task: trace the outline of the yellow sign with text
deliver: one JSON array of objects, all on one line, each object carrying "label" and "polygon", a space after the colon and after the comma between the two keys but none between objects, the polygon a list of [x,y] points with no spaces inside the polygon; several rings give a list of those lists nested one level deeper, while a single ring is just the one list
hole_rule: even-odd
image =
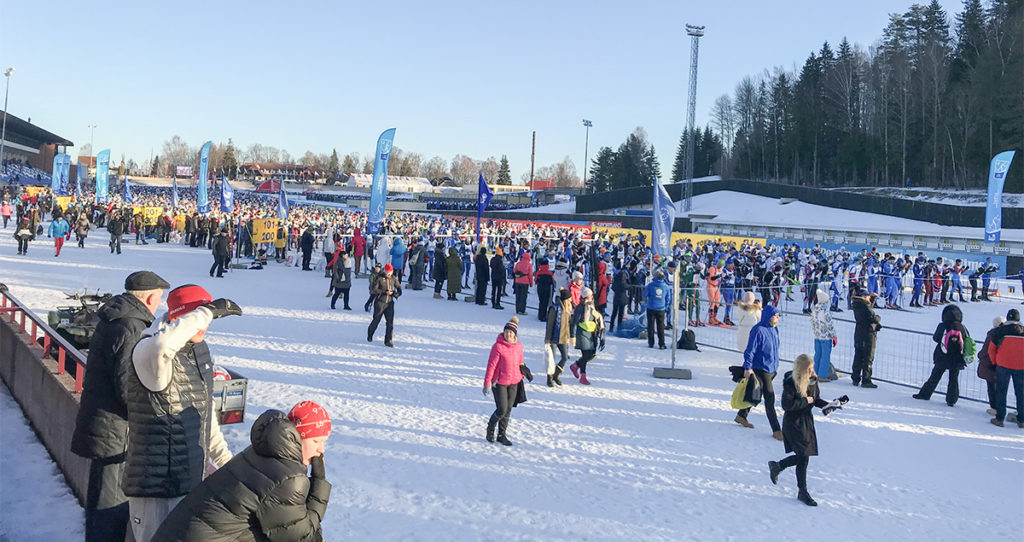
[{"label": "yellow sign with text", "polygon": [[55,198],[58,205],[62,211],[66,211],[68,206],[70,205],[73,198],[70,196],[59,196]]},{"label": "yellow sign with text", "polygon": [[157,225],[158,220],[163,214],[163,207],[133,207],[133,214],[142,214],[145,226],[153,226]]},{"label": "yellow sign with text", "polygon": [[[718,235],[699,234],[679,232],[673,232],[671,240],[673,245],[680,240],[689,240],[692,244],[697,245],[705,244],[709,241],[714,241],[728,243],[734,243],[738,247],[744,242],[759,244],[763,246],[767,243],[765,238],[758,238]],[[594,228],[594,233],[606,233],[612,236],[617,236],[621,234],[635,236],[642,232],[646,239],[646,246],[651,246],[651,231],[631,228]]]},{"label": "yellow sign with text", "polygon": [[253,221],[253,237],[252,241],[254,244],[271,243],[275,242],[278,228],[278,220],[273,218],[259,219]]}]

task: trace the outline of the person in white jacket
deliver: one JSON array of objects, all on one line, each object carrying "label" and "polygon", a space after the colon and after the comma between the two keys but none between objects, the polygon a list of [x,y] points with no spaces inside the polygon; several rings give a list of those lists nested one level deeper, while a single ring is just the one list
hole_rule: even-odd
[{"label": "person in white jacket", "polygon": [[743,294],[742,299],[738,299],[735,303],[737,307],[737,349],[741,352],[745,351],[748,343],[750,332],[753,326],[759,322],[761,318],[761,312],[762,306],[759,300],[755,301],[755,294],[751,291],[747,291]]},{"label": "person in white jacket", "polygon": [[212,300],[207,290],[195,285],[184,285],[168,293],[168,313],[150,326],[132,351],[132,364],[122,377],[122,391],[127,408],[129,429],[125,471],[122,485],[129,502],[129,523],[136,542],[148,542],[164,519],[183,497],[201,483],[206,474],[225,464],[232,458],[212,409],[213,362],[203,336],[213,319],[242,313],[238,305],[227,299]]},{"label": "person in white jacket", "polygon": [[831,368],[831,353],[838,340],[829,309],[829,296],[825,291],[818,289],[816,293],[816,302],[812,309],[811,315],[814,338],[814,369],[818,382],[828,382],[832,380],[831,375],[835,373]]},{"label": "person in white jacket", "polygon": [[392,245],[391,240],[386,237],[380,237],[376,248],[374,254],[375,263],[379,263],[382,266],[392,262],[390,253]]}]

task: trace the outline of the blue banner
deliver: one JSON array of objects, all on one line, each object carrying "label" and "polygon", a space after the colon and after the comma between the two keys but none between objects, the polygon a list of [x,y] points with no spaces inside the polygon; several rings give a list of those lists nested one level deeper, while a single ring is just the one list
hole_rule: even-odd
[{"label": "blue banner", "polygon": [[1002,194],[1006,176],[1015,153],[1011,150],[999,153],[991,160],[988,187],[985,224],[985,242],[999,242],[1001,235]]},{"label": "blue banner", "polygon": [[480,243],[480,222],[482,213],[486,208],[494,194],[487,184],[481,172],[479,175],[478,188],[478,204],[476,226],[477,242]]},{"label": "blue banner", "polygon": [[133,198],[130,187],[130,182],[126,175],[124,178],[124,186],[123,199],[124,203],[134,203]]},{"label": "blue banner", "polygon": [[197,209],[200,214],[208,214],[210,210],[207,189],[208,174],[207,176],[209,156],[211,141],[207,141],[202,147],[200,153],[200,162],[198,182]]},{"label": "blue banner", "polygon": [[652,248],[654,253],[666,257],[671,255],[671,234],[673,229],[676,211],[675,206],[662,183],[655,177],[652,210]]},{"label": "blue banner", "polygon": [[226,177],[222,176],[221,187],[221,201],[220,208],[221,212],[230,214],[233,209],[233,194],[234,190],[228,181]]},{"label": "blue banner", "polygon": [[96,172],[96,196],[97,202],[105,203],[108,199],[108,192],[109,162],[110,150],[106,149],[97,153]]},{"label": "blue banner", "polygon": [[70,170],[70,156],[62,153],[54,156],[52,164],[51,185],[51,190],[54,195],[68,195]]},{"label": "blue banner", "polygon": [[83,178],[87,169],[87,165],[82,162],[78,162],[76,170],[76,178],[75,195],[78,199],[82,197],[82,191],[81,186]]},{"label": "blue banner", "polygon": [[288,202],[287,197],[285,192],[283,188],[279,191],[278,208],[278,217],[282,222],[287,220],[288,216]]},{"label": "blue banner", "polygon": [[374,164],[367,224],[367,233],[372,235],[379,232],[383,221],[386,204],[387,188],[387,169],[396,128],[392,128],[383,132],[380,136],[377,143]]}]

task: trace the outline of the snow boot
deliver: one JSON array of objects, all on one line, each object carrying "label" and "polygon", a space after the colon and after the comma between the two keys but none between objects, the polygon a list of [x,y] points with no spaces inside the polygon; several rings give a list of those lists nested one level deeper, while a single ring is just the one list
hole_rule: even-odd
[{"label": "snow boot", "polygon": [[866,380],[861,383],[860,387],[864,388],[873,389],[878,388],[878,386],[869,381]]},{"label": "snow boot", "polygon": [[506,446],[512,446],[512,442],[509,440],[505,434],[498,434],[496,441]]},{"label": "snow boot", "polygon": [[552,381],[559,386],[563,385],[560,379],[560,375],[564,370],[562,366],[556,366],[554,374],[552,376]]},{"label": "snow boot", "polygon": [[574,362],[571,366],[570,364],[570,369],[574,376],[575,377],[579,379],[580,378],[580,374],[579,369],[577,363]]},{"label": "snow boot", "polygon": [[930,398],[918,393],[911,395],[915,399],[928,401]]},{"label": "snow boot", "polygon": [[778,477],[782,470],[778,462],[774,461],[769,461],[768,463],[770,478],[774,486],[778,484]]},{"label": "snow boot", "polygon": [[488,423],[485,437],[487,441],[492,443],[495,442],[495,425],[491,423]]},{"label": "snow boot", "polygon": [[747,419],[737,414],[733,421],[739,424],[746,428],[754,428],[754,425],[750,423]]},{"label": "snow boot", "polygon": [[589,387],[590,383],[587,378],[585,373],[581,373],[579,379],[580,383],[584,385],[588,385]]},{"label": "snow boot", "polygon": [[433,296],[434,299],[443,299],[443,297],[440,293],[436,292],[435,293]]},{"label": "snow boot", "polygon": [[554,387],[553,375],[547,375],[547,387]]},{"label": "snow boot", "polygon": [[818,505],[816,501],[812,498],[806,490],[800,490],[798,496],[798,501],[802,502],[808,506],[814,507]]}]

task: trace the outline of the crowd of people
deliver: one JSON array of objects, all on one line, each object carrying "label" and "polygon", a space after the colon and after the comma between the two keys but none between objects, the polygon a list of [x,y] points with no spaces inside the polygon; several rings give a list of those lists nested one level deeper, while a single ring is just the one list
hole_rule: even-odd
[{"label": "crowd of people", "polygon": [[[877,310],[941,305],[941,323],[935,333],[934,371],[914,398],[929,399],[944,374],[948,374],[947,404],[958,402],[957,376],[975,353],[988,388],[992,423],[1002,426],[1007,418],[1006,398],[1012,382],[1019,412],[1024,405],[1024,331],[1015,310],[989,332],[980,348],[971,340],[955,302],[968,302],[963,277],[970,285],[970,301],[991,301],[992,283],[1000,271],[990,259],[970,270],[963,262],[869,250],[851,252],[785,244],[680,240],[664,255],[652,252],[643,234],[615,234],[567,225],[485,219],[477,233],[475,219],[415,213],[389,213],[375,235],[366,235],[367,213],[291,202],[284,217],[276,195],[237,191],[231,212],[197,213],[195,189],[180,188],[173,206],[170,188],[134,187],[131,203],[116,195],[100,204],[88,195],[61,208],[52,194],[3,193],[5,217],[14,213],[20,254],[41,231],[47,217],[58,258],[63,240],[75,233],[82,247],[89,232],[105,226],[110,238],[110,252],[120,254],[122,235],[136,233],[136,243],[177,243],[213,252],[212,276],[224,276],[232,254],[265,262],[269,257],[307,271],[324,270],[331,309],[349,310],[353,279],[369,275],[366,310],[373,313],[366,336],[371,343],[383,319],[385,346],[394,348],[395,312],[404,288],[422,291],[433,280],[434,299],[459,301],[464,289],[472,289],[466,300],[504,311],[503,298],[513,297],[515,312],[496,339],[487,361],[483,391],[494,396],[495,408],[486,425],[485,439],[512,446],[508,431],[511,408],[525,400],[523,378],[532,381],[518,337],[519,318],[529,313],[533,294],[537,319],[543,320],[546,386],[560,386],[571,347],[579,353],[568,369],[581,385],[591,385],[588,370],[605,346],[606,335],[640,320],[646,328],[648,347],[664,349],[677,306],[687,326],[711,325],[736,330],[737,349],[744,353],[736,375],[757,389],[772,433],[793,456],[768,464],[772,483],[786,467],[796,467],[800,501],[815,505],[806,488],[807,458],[817,453],[810,407],[839,409],[845,400],[821,401],[818,384],[839,378],[830,356],[839,339],[831,315],[849,309],[855,320],[852,384],[870,390],[876,337],[882,322]],[[81,445],[76,452],[93,460],[97,488],[124,476],[125,499],[138,540],[214,539],[206,522],[191,521],[232,485],[226,474],[202,479],[209,460],[230,472],[232,459],[201,404],[188,405],[201,415],[177,421],[183,439],[202,438],[202,456],[158,460],[147,456],[160,452],[145,441],[151,418],[165,415],[168,383],[188,387],[188,398],[202,396],[203,375],[173,373],[196,364],[172,362],[180,357],[210,359],[201,337],[214,318],[241,313],[236,305],[189,284],[170,292],[165,320],[153,321],[166,282],[148,275],[144,285],[127,282],[120,305],[107,305],[108,319],[137,344],[135,351],[91,349],[85,384],[94,393],[112,393],[118,385],[125,404],[85,404],[77,440],[117,434],[114,443]],[[330,486],[317,473],[318,454],[307,455],[305,436],[294,437],[286,420],[303,418],[274,412],[262,415],[253,434],[253,449],[282,454],[282,460],[314,465],[312,478],[299,480],[296,465],[272,471],[302,487],[307,512],[300,526],[273,526],[305,532],[318,527]],[[783,378],[782,423],[777,417],[773,384],[779,369],[780,303],[799,295],[814,334],[813,355],[802,355]],[[90,518],[122,495],[112,490],[91,490]],[[273,241],[254,242],[254,221],[279,217]],[[234,487],[245,510],[257,515],[263,492]],[[118,374],[113,364],[132,365],[137,382],[99,383]],[[175,525],[196,525],[192,535],[158,525],[167,516],[179,518]],[[153,481],[143,464],[167,462],[162,479]],[[154,223],[135,211],[139,207],[161,207]],[[111,461],[117,442],[126,442],[127,460]],[[749,408],[740,408],[734,421],[750,429]],[[250,530],[263,529],[268,515],[244,521]],[[148,493],[153,484],[175,489]],[[107,360],[91,363],[94,354]]]}]

